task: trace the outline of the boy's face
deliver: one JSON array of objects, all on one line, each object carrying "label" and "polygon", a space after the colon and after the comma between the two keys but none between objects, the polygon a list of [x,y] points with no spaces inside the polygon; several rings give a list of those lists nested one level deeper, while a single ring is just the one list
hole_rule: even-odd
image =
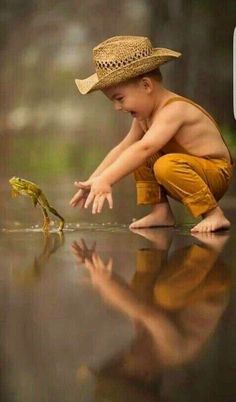
[{"label": "boy's face", "polygon": [[154,105],[153,100],[153,96],[151,96],[150,89],[145,83],[146,82],[141,79],[140,81],[128,83],[121,84],[104,89],[103,92],[110,100],[114,102],[114,106],[116,110],[122,111],[130,114],[139,120],[147,119],[151,115]]}]

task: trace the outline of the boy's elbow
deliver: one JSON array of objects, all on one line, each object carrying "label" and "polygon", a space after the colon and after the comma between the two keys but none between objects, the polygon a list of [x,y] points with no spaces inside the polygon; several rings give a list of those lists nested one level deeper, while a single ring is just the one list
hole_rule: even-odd
[{"label": "boy's elbow", "polygon": [[148,143],[139,144],[141,145],[141,148],[143,152],[146,156],[146,157],[150,157],[151,156],[156,152],[158,151],[157,147],[153,147],[153,145]]}]

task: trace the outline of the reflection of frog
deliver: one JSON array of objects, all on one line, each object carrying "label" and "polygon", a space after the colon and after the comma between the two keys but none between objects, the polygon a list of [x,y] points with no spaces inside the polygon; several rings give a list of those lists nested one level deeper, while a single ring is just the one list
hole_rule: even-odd
[{"label": "reflection of frog", "polygon": [[64,244],[64,236],[63,232],[58,232],[60,233],[46,234],[44,237],[44,247],[41,253],[37,256],[35,256],[34,261],[32,265],[23,269],[14,269],[13,273],[14,277],[19,284],[24,285],[31,285],[38,280],[39,280],[42,275],[43,270],[50,256],[59,248]]},{"label": "reflection of frog", "polygon": [[64,220],[53,207],[50,206],[45,196],[42,191],[35,183],[16,177],[12,177],[9,181],[12,188],[12,196],[23,195],[27,195],[32,197],[33,203],[35,207],[38,203],[42,209],[44,220],[43,227],[41,228],[45,231],[48,231],[48,227],[50,222],[50,219],[48,215],[47,210],[57,216],[60,220],[59,231],[62,231],[64,226]]}]

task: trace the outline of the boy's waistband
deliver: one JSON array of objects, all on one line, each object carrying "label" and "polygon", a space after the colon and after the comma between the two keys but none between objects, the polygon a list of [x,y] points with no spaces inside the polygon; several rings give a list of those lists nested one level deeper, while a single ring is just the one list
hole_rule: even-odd
[{"label": "boy's waistband", "polygon": [[230,154],[230,161],[229,161],[225,158],[215,157],[209,156],[203,157],[206,159],[213,162],[215,161],[216,162],[223,162],[229,166],[232,167],[236,164],[235,163],[233,159]]}]

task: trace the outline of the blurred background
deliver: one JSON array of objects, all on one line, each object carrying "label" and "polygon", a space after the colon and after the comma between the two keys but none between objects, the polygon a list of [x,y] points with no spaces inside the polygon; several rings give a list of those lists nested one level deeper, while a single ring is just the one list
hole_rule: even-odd
[{"label": "blurred background", "polygon": [[[102,41],[114,35],[137,35],[148,36],[155,47],[167,47],[183,53],[183,57],[178,61],[164,65],[161,69],[166,87],[199,103],[214,116],[220,125],[225,139],[234,154],[236,149],[235,122],[233,116],[232,43],[236,12],[236,0],[228,0],[220,4],[211,0],[125,0],[121,1],[101,0],[7,0],[0,1],[0,92],[1,96],[0,113],[0,159],[2,223],[6,225],[13,221],[37,223],[40,212],[35,212],[29,200],[17,199],[11,201],[8,180],[13,174],[38,183],[50,201],[68,221],[85,221],[129,223],[133,217],[142,216],[142,211],[136,205],[135,186],[132,177],[126,178],[114,188],[114,209],[110,212],[106,206],[102,215],[94,217],[87,211],[73,210],[68,203],[75,191],[73,183],[75,179],[85,180],[101,161],[108,151],[120,141],[127,132],[131,122],[131,117],[114,111],[112,104],[99,91],[82,97],[74,84],[74,78],[84,78],[95,72],[92,60],[92,48]],[[183,208],[176,204],[174,208],[180,208],[179,220],[189,219]]]}]

